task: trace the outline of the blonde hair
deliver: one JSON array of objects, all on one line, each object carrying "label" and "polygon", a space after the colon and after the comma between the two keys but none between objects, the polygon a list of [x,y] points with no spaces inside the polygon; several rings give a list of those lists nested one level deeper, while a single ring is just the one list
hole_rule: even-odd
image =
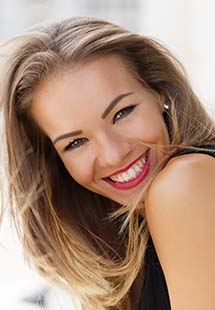
[{"label": "blonde hair", "polygon": [[203,146],[215,145],[215,128],[214,123],[191,89],[181,65],[166,48],[156,41],[141,35],[132,33],[121,27],[99,19],[84,17],[77,17],[45,25],[39,25],[34,29],[9,41],[6,45],[13,49],[2,72],[2,87],[1,106],[3,110],[6,139],[6,157],[9,198],[9,211],[23,245],[27,261],[36,268],[38,272],[52,283],[59,285],[80,299],[83,309],[129,309],[129,295],[134,281],[143,270],[144,264],[144,257],[149,236],[149,231],[145,217],[136,212],[141,196],[134,205],[122,206],[108,199],[90,191],[75,182],[67,171],[48,137],[40,130],[29,113],[29,108],[37,86],[49,76],[72,65],[110,54],[115,54],[120,56],[134,75],[144,86],[156,93],[170,104],[170,109],[164,115],[171,139],[170,145],[163,147],[165,155],[143,187],[142,195],[146,192],[157,173],[162,169],[172,156],[179,153],[180,149],[188,148],[193,149]]}]

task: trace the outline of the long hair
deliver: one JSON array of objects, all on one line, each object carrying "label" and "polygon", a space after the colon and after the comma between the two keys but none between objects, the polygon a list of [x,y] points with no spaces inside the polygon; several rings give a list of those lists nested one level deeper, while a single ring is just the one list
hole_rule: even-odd
[{"label": "long hair", "polygon": [[194,149],[203,146],[215,145],[215,127],[214,123],[192,90],[182,66],[167,49],[158,42],[142,35],[132,33],[121,27],[99,19],[84,17],[75,17],[58,22],[40,25],[26,33],[10,40],[4,45],[12,50],[1,73],[2,79],[1,99],[6,145],[6,167],[8,186],[10,214],[24,248],[26,260],[43,276],[51,282],[60,286],[79,299],[84,309],[129,309],[129,296],[132,286],[139,275],[144,279],[144,259],[149,233],[146,217],[136,212],[141,195],[133,205],[122,206],[117,203],[90,191],[75,182],[64,166],[51,141],[40,129],[30,115],[29,109],[38,85],[52,75],[77,63],[81,64],[94,58],[112,54],[119,55],[132,73],[146,88],[158,94],[170,104],[170,109],[163,114],[170,136],[170,144],[163,147],[164,156],[156,167],[143,187],[141,196],[146,192],[157,173],[163,168],[170,158],[185,148]]}]

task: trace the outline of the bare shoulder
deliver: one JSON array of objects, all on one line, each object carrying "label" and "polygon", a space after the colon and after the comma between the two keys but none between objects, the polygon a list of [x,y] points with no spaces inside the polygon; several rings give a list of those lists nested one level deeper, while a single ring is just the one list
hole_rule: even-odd
[{"label": "bare shoulder", "polygon": [[153,182],[148,193],[145,206],[145,212],[149,228],[166,280],[170,297],[171,305],[173,310],[185,309],[194,310],[202,309],[209,310],[215,309],[215,298],[214,294],[215,288],[215,181],[215,158],[209,155],[203,154],[186,154],[171,159],[165,167],[158,175]]},{"label": "bare shoulder", "polygon": [[192,196],[192,193],[196,195],[197,186],[201,184],[203,187],[207,188],[214,185],[215,171],[215,157],[205,154],[188,154],[174,157],[170,160],[162,171],[157,175],[152,184],[149,191],[147,198],[154,201],[158,197],[158,193],[162,195],[166,191],[169,197],[175,198],[178,193],[185,195]]}]

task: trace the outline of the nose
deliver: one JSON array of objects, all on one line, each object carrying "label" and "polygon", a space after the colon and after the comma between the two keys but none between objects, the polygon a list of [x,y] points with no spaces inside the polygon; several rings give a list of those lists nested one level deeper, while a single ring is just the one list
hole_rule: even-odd
[{"label": "nose", "polygon": [[130,153],[132,149],[132,146],[130,141],[124,137],[115,136],[115,135],[108,133],[110,134],[101,134],[97,140],[97,160],[99,164],[99,167],[103,167],[105,168],[110,167],[119,168],[126,163],[126,159]]}]

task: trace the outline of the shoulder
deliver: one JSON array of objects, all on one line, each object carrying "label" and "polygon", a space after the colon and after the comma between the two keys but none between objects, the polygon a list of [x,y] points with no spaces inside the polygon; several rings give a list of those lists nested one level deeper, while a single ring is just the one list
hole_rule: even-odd
[{"label": "shoulder", "polygon": [[196,190],[201,185],[201,190],[205,189],[208,190],[212,188],[214,189],[215,181],[215,157],[205,154],[187,154],[176,157],[173,157],[155,178],[152,183],[148,192],[147,199],[148,202],[152,200],[154,203],[156,199],[160,200],[161,198],[165,199],[171,199],[188,196],[189,197],[197,196],[203,192]]},{"label": "shoulder", "polygon": [[162,171],[156,177],[152,183],[148,192],[145,207],[145,212],[149,228],[162,268],[164,272],[170,296],[171,304],[174,310],[181,309],[215,309],[215,299],[214,294],[215,286],[214,282],[215,276],[215,158],[209,155],[203,154],[187,154],[171,159]]}]

